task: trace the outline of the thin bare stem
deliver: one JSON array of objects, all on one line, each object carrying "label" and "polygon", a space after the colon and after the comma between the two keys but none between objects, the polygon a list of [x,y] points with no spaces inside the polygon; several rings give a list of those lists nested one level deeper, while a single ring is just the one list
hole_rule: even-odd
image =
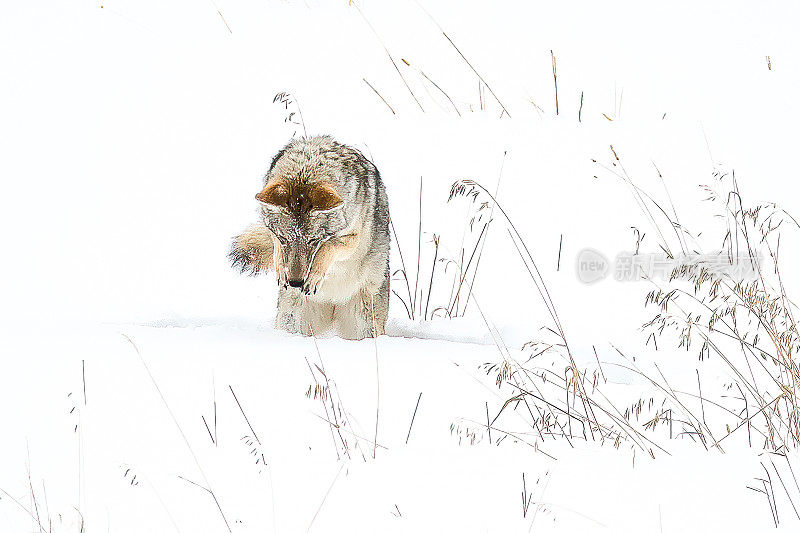
[{"label": "thin bare stem", "polygon": [[362,78],[362,79],[369,88],[382,100],[385,105],[389,108],[393,115],[397,115],[396,114],[393,108],[377,90],[377,89],[364,78]]},{"label": "thin bare stem", "polygon": [[552,49],[550,51],[551,55],[552,65],[552,70],[554,82],[555,107],[555,114],[558,115],[559,113],[558,97],[557,74],[556,58]]},{"label": "thin bare stem", "polygon": [[408,444],[408,443],[415,418],[418,409],[422,394],[422,392],[421,391],[418,397],[409,427],[406,440],[405,443]]}]

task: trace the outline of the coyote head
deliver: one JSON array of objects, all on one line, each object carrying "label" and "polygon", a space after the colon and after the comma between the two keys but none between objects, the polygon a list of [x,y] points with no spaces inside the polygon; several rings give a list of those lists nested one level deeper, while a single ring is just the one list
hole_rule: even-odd
[{"label": "coyote head", "polygon": [[269,180],[265,188],[255,196],[262,205],[262,217],[266,226],[274,236],[274,261],[279,283],[296,288],[303,287],[316,254],[321,244],[335,236],[347,226],[342,209],[343,201],[332,184],[326,181],[301,182],[285,175],[279,175]]}]

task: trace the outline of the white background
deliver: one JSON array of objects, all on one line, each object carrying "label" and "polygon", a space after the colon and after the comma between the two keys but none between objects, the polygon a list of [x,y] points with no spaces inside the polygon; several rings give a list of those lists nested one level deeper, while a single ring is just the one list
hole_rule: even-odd
[{"label": "white background", "polygon": [[[226,255],[231,237],[256,218],[255,194],[272,155],[303,126],[288,124],[273,95],[286,90],[300,106],[308,134],[329,134],[364,151],[382,172],[405,262],[415,264],[420,176],[422,180],[423,254],[430,254],[432,233],[440,236],[445,255],[459,250],[467,202],[446,202],[451,183],[469,177],[495,192],[540,265],[581,363],[594,364],[593,346],[610,359],[612,344],[643,351],[644,285],[607,280],[587,287],[576,279],[573,261],[586,246],[612,257],[633,247],[632,226],[651,232],[622,180],[602,168],[612,164],[611,144],[639,185],[665,199],[656,164],[684,223],[708,234],[709,249],[721,240],[720,227],[697,185],[709,182],[713,168],[734,169],[746,202],[777,201],[792,214],[800,212],[796,155],[800,71],[796,37],[797,5],[787,2],[481,2],[113,1],[12,2],[0,14],[0,232],[4,254],[0,269],[0,490],[0,531],[38,531],[23,505],[54,531],[87,531],[228,531],[209,493],[178,477],[212,488],[232,531],[540,531],[756,531],[773,526],[766,500],[745,486],[761,474],[759,450],[735,444],[722,455],[688,443],[655,460],[587,443],[574,450],[560,440],[541,444],[556,460],[513,442],[468,446],[450,433],[454,420],[483,420],[485,404],[495,414],[507,397],[478,366],[499,359],[483,321],[474,311],[462,320],[412,324],[393,298],[389,334],[375,343],[312,340],[274,332],[275,277],[243,278],[229,268]],[[546,314],[506,232],[493,225],[475,286],[476,301],[514,353],[548,324]],[[362,434],[372,439],[379,400],[377,458],[337,460],[319,403],[304,397],[312,378],[306,361],[320,357],[336,377],[343,401]],[[236,390],[270,467],[255,466],[241,437],[251,433],[228,387]],[[695,378],[696,354],[664,351],[662,363]],[[787,286],[796,286],[796,233],[781,244]],[[539,505],[523,518],[520,503],[523,471]],[[218,401],[218,437],[213,445],[200,416],[211,417]],[[495,93],[509,115],[444,36],[443,29]],[[620,376],[622,404],[642,394]],[[557,62],[559,112],[556,116],[551,49]],[[388,50],[424,110],[416,104],[388,57]],[[404,443],[419,392],[423,393],[408,445]],[[783,528],[795,517],[787,500],[780,508]],[[449,95],[451,103],[421,75],[422,71]],[[386,100],[395,113],[365,84],[365,78]]]}]

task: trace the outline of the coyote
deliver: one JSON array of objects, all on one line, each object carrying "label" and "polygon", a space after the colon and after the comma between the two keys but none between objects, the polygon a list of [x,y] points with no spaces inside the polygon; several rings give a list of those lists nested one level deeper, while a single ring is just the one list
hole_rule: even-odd
[{"label": "coyote", "polygon": [[275,269],[279,288],[276,327],[295,333],[314,335],[330,332],[349,340],[383,335],[389,306],[389,210],[386,192],[377,168],[357,150],[336,142],[329,136],[293,139],[275,155],[264,179],[264,187],[255,197],[260,204],[261,222],[251,225],[240,235],[234,238],[229,256],[233,266],[254,275]]}]

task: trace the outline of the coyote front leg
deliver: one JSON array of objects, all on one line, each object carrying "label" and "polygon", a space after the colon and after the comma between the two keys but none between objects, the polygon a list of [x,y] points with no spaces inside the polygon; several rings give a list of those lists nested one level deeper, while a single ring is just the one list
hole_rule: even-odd
[{"label": "coyote front leg", "polygon": [[335,237],[326,241],[321,244],[314,257],[304,284],[302,288],[303,293],[315,295],[328,269],[335,260],[344,259],[351,254],[353,250],[357,247],[359,240],[357,234],[351,234],[340,237]]},{"label": "coyote front leg", "polygon": [[243,273],[247,272],[252,275],[266,272],[275,265],[275,246],[273,234],[263,224],[252,224],[242,234],[234,238],[228,257],[231,261],[233,267],[239,267]]}]

